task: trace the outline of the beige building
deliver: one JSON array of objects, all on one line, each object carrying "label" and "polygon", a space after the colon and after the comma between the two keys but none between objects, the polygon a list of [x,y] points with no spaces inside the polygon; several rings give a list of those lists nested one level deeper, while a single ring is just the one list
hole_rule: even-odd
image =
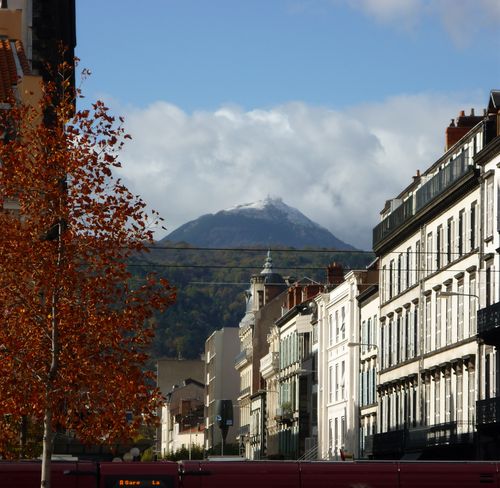
[{"label": "beige building", "polygon": [[225,444],[236,444],[240,425],[239,419],[240,411],[237,399],[240,392],[240,377],[234,366],[234,360],[240,351],[239,328],[226,327],[212,333],[205,343],[205,427],[205,450],[210,451],[221,445],[222,439],[222,434],[216,420],[218,400],[231,400],[233,405],[233,425],[229,428]]},{"label": "beige building", "polygon": [[[204,385],[204,360],[199,360],[161,359],[157,361],[157,386],[160,390],[163,396],[167,397],[173,390],[184,384],[185,380],[190,379]],[[157,431],[156,452],[161,455],[165,454],[171,444],[171,437],[173,430],[173,426],[169,413],[169,409],[164,405],[161,412],[159,412],[160,420],[160,426]],[[202,395],[202,404],[203,402],[203,393]]]},{"label": "beige building", "polygon": [[205,428],[204,407],[204,398],[205,384],[187,377],[180,385],[175,385],[166,395],[166,400],[162,410],[162,429],[161,452],[162,457],[174,453],[180,449],[187,449],[189,459],[192,447],[204,448],[204,432]]}]

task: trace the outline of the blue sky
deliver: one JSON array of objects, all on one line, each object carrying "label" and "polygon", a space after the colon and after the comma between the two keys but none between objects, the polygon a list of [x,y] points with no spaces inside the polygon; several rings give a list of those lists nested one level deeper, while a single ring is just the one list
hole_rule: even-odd
[{"label": "blue sky", "polygon": [[490,89],[500,88],[500,2],[492,0],[157,0],[139,2],[130,0],[77,0],[77,54],[94,75],[84,83],[87,99],[103,98],[125,118],[133,139],[123,154],[124,175],[130,186],[165,217],[169,231],[201,214],[276,195],[353,245],[370,248],[371,230],[386,199],[398,194],[418,168],[424,170],[442,153],[445,127],[460,109],[484,108]]}]

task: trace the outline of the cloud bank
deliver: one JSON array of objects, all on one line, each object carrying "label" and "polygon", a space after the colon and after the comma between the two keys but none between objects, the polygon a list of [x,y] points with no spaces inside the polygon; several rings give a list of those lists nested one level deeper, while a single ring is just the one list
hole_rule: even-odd
[{"label": "cloud bank", "polygon": [[[365,249],[371,248],[371,233],[386,199],[395,197],[411,180],[417,169],[425,169],[442,153],[445,127],[461,108],[468,108],[451,99],[434,95],[402,96],[379,103],[353,107],[342,111],[295,102],[270,108],[245,111],[236,106],[224,106],[213,112],[200,111],[189,114],[169,103],[160,101],[144,109],[132,109],[125,113],[127,130],[134,136],[124,150],[122,176],[133,191],[141,195],[147,203],[165,218],[168,231],[204,214],[271,196],[280,196],[287,204],[295,207],[345,241]],[[158,239],[165,235],[165,231],[157,233]]]}]

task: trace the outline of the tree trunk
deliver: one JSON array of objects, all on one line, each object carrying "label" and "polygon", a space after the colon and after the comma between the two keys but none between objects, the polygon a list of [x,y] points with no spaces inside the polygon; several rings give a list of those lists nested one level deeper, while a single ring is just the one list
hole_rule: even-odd
[{"label": "tree trunk", "polygon": [[51,484],[51,462],[53,447],[52,417],[52,411],[50,406],[47,406],[45,413],[44,421],[43,445],[41,471],[41,488],[50,488]]}]

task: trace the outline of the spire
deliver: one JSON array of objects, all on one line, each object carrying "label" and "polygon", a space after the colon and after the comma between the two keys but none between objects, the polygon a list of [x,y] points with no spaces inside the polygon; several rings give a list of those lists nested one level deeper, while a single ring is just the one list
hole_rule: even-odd
[{"label": "spire", "polygon": [[261,275],[266,275],[273,274],[272,263],[271,252],[272,251],[268,250],[266,259],[264,265],[262,272],[261,270]]}]

